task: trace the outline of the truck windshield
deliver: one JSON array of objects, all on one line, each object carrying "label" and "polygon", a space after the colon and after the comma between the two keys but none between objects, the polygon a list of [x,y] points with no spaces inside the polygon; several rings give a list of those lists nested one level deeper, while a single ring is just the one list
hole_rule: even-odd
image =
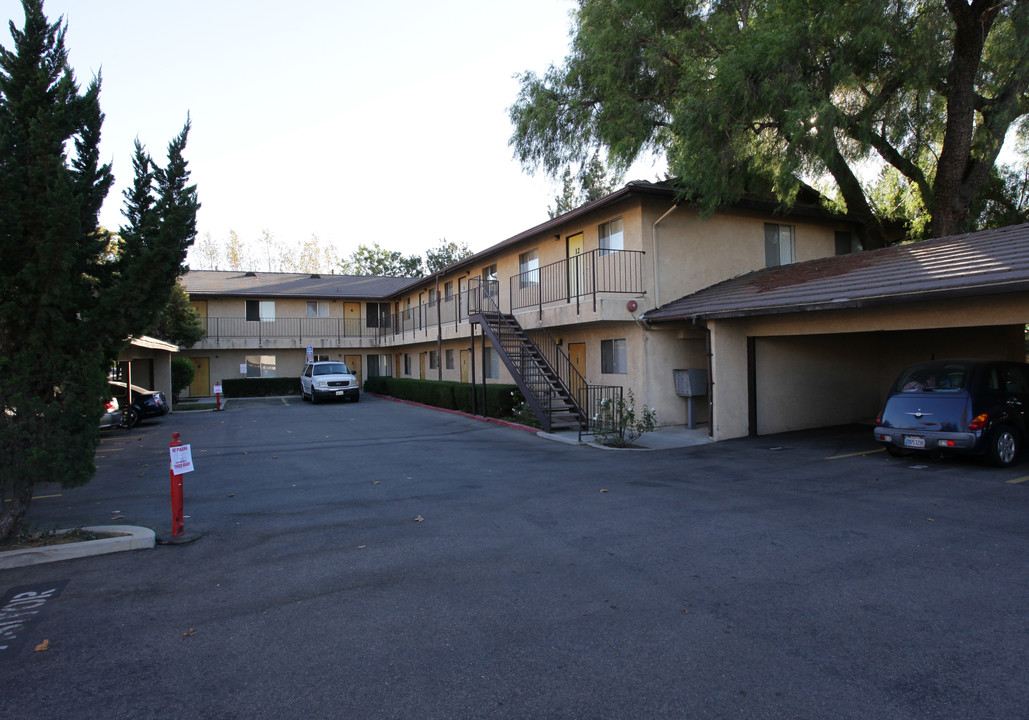
[{"label": "truck windshield", "polygon": [[328,363],[314,366],[313,375],[346,374],[348,374],[348,369],[344,363]]}]

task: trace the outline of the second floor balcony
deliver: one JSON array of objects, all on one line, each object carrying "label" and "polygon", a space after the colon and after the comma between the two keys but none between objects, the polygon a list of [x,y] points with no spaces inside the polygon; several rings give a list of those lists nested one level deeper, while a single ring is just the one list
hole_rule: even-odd
[{"label": "second floor balcony", "polygon": [[611,295],[644,293],[642,274],[642,251],[600,251],[596,250],[512,276],[505,294],[499,281],[471,277],[466,289],[433,302],[410,306],[391,313],[353,317],[280,317],[255,319],[211,316],[202,318],[208,338],[197,345],[199,349],[229,346],[254,347],[295,347],[316,346],[359,347],[434,339],[445,328],[458,328],[468,322],[469,314],[491,306],[509,312],[532,308],[563,306],[574,306],[577,312],[591,305],[596,312],[598,298]]}]

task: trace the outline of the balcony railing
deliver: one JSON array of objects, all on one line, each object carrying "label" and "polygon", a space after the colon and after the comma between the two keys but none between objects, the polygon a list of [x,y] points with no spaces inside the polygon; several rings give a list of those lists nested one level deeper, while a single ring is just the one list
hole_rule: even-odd
[{"label": "balcony railing", "polygon": [[[458,326],[468,322],[469,313],[477,313],[484,300],[498,303],[501,290],[499,281],[471,277],[466,289],[433,302],[416,305],[399,311],[370,317],[331,318],[323,317],[290,317],[249,321],[243,317],[207,317],[202,319],[209,340],[230,339],[292,339],[304,345],[314,339],[333,340],[340,345],[346,339],[374,338],[381,340],[393,337],[405,340],[417,340],[420,332],[428,339],[439,329]],[[642,251],[599,251],[595,250],[511,277],[509,283],[511,310],[535,306],[542,307],[556,302],[574,303],[578,313],[580,302],[592,302],[595,311],[597,295],[607,293],[642,294]]]},{"label": "balcony railing", "polygon": [[642,274],[643,251],[607,250],[600,249],[587,252],[535,269],[526,271],[511,277],[509,285],[511,310],[537,306],[542,313],[543,306],[553,303],[574,303],[578,313],[582,302],[591,302],[595,313],[597,296],[606,293],[640,294],[644,292]]}]

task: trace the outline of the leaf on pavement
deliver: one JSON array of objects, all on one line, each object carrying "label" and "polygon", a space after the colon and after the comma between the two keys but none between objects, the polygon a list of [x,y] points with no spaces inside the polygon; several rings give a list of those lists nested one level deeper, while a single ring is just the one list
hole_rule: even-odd
[{"label": "leaf on pavement", "polygon": [[49,650],[50,644],[48,639],[44,639],[43,642],[35,646],[34,651],[37,652],[43,652]]},{"label": "leaf on pavement", "polygon": [[425,520],[424,519],[420,514],[413,519],[417,522],[422,522]]}]

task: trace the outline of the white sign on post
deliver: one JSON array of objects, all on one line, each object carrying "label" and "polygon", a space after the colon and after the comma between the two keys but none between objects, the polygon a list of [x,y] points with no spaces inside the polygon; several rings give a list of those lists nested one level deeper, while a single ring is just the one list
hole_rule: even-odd
[{"label": "white sign on post", "polygon": [[213,387],[213,394],[218,395],[222,394],[223,390],[222,391],[222,386],[219,382],[219,384],[215,384]]},{"label": "white sign on post", "polygon": [[170,447],[171,471],[177,475],[194,471],[190,445],[183,445],[175,447]]}]

